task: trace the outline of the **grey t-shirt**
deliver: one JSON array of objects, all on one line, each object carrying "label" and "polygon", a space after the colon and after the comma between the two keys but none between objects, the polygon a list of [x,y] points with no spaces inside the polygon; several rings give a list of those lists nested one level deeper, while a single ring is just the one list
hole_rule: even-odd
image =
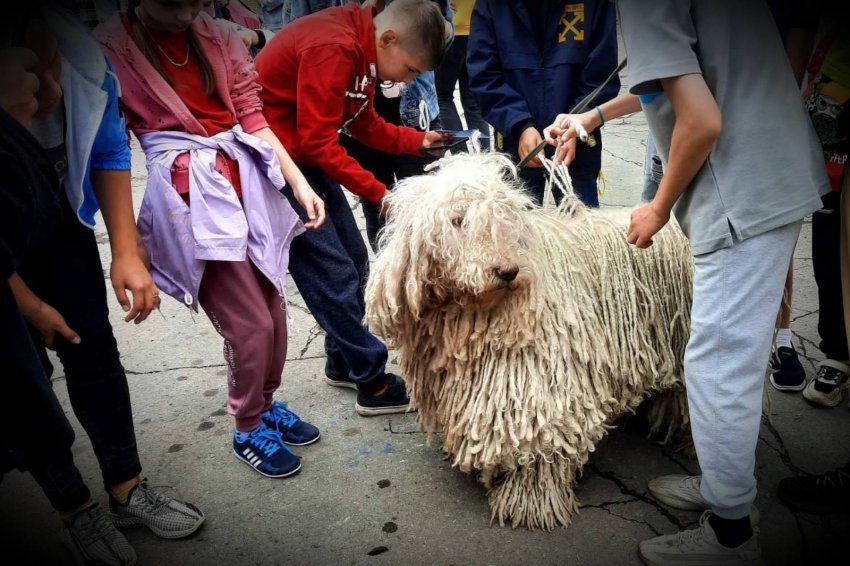
[{"label": "grey t-shirt", "polygon": [[666,168],[675,116],[659,80],[690,74],[702,74],[718,104],[723,120],[722,132],[707,161],[674,208],[675,215],[690,241],[694,256],[731,246],[734,238],[744,240],[798,220],[821,207],[820,195],[829,191],[823,159],[775,23],[763,0],[616,0],[628,59],[630,92],[640,95],[647,121]]}]

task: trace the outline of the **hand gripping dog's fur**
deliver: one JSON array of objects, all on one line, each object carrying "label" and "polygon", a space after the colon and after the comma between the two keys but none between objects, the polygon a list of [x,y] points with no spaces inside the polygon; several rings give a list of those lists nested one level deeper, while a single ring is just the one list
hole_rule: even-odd
[{"label": "hand gripping dog's fur", "polygon": [[649,393],[669,390],[650,413],[656,429],[665,428],[668,441],[689,436],[683,389],[683,352],[688,338],[692,267],[688,243],[676,225],[661,230],[648,250],[636,249],[626,243],[628,213],[607,213],[586,208],[571,196],[558,208],[539,208],[523,193],[512,164],[503,155],[459,155],[445,159],[436,172],[402,181],[389,199],[391,214],[366,288],[368,325],[396,349],[422,429],[444,433],[444,449],[460,470],[477,474],[488,489],[493,519],[535,529],[567,525],[579,506],[572,488],[591,451],[617,417],[634,410]]}]

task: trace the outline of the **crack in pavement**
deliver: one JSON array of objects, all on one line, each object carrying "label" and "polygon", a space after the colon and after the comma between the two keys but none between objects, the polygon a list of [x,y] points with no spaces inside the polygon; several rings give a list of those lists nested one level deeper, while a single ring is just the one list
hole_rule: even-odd
[{"label": "crack in pavement", "polygon": [[609,150],[608,150],[603,147],[603,151],[612,157],[622,161],[639,167],[643,170],[644,164],[639,162],[628,159],[615,154]]},{"label": "crack in pavement", "polygon": [[819,310],[815,310],[813,311],[807,312],[799,315],[791,319],[790,322],[793,323],[802,318],[804,318],[811,315],[819,312]]},{"label": "crack in pavement", "polygon": [[307,351],[315,340],[315,339],[320,336],[325,334],[317,322],[310,330],[307,340],[304,346],[300,352],[300,357],[303,358]]},{"label": "crack in pavement", "polygon": [[662,449],[662,455],[675,464],[684,471],[687,475],[692,476],[699,474],[689,468],[683,463],[676,458],[673,454],[669,453],[666,449]]},{"label": "crack in pavement", "polygon": [[783,464],[792,472],[796,475],[808,474],[794,463],[791,457],[790,452],[786,446],[780,433],[768,418],[762,416],[762,426],[772,434],[777,444],[776,446],[770,442],[760,434],[759,438],[765,445],[776,453]]},{"label": "crack in pavement", "polygon": [[304,305],[299,304],[289,301],[287,301],[287,306],[290,307],[294,308],[306,314],[311,314],[311,313],[308,308]]},{"label": "crack in pavement", "polygon": [[[407,431],[393,430],[392,424],[392,420],[388,420],[387,426],[384,430],[389,432],[391,434],[425,434],[424,431],[418,430]],[[443,431],[435,431],[430,434],[441,434]]]},{"label": "crack in pavement", "polygon": [[666,508],[644,493],[639,492],[629,487],[613,472],[605,472],[601,470],[594,464],[589,463],[584,466],[592,471],[601,478],[609,480],[617,486],[622,494],[632,497],[655,508],[655,510],[680,530],[684,530],[687,526]]},{"label": "crack in pavement", "polygon": [[655,536],[662,536],[664,533],[655,528],[651,523],[644,519],[637,519],[623,516],[616,513],[607,507],[613,505],[619,505],[641,501],[635,498],[629,500],[623,501],[608,502],[596,505],[581,505],[579,509],[588,509],[592,508],[604,510],[610,515],[629,522],[637,524],[641,524],[645,526],[653,532]]}]

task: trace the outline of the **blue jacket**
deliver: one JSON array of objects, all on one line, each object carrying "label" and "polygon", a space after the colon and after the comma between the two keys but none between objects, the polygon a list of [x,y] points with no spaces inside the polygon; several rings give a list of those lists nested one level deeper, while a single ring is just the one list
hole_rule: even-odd
[{"label": "blue jacket", "polygon": [[[470,86],[479,103],[485,120],[493,125],[502,138],[501,150],[516,155],[520,131],[514,131],[534,124],[540,131],[553,122],[557,114],[569,112],[574,105],[604,81],[617,65],[616,15],[614,2],[607,0],[561,0],[549,3],[551,9],[546,18],[548,25],[542,52],[526,0],[477,0],[472,15],[467,60]],[[579,171],[598,170],[601,163],[601,142],[593,149],[581,146],[571,170]],[[615,77],[591,104],[590,109],[618,95],[620,85]]]},{"label": "blue jacket", "polygon": [[131,170],[131,157],[125,123],[119,107],[120,91],[117,79],[98,44],[72,12],[55,6],[47,14],[50,26],[57,39],[62,65],[61,80],[66,118],[66,133],[67,169],[63,186],[69,202],[80,222],[92,229],[95,225],[95,213],[100,209],[90,178],[92,170]]}]

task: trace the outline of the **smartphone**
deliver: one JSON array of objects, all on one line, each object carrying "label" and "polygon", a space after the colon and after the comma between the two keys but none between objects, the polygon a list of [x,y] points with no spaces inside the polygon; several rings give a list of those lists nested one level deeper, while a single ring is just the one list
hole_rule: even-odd
[{"label": "smartphone", "polygon": [[448,136],[440,145],[430,146],[426,151],[444,151],[453,150],[465,144],[474,137],[478,138],[487,137],[482,135],[479,130],[435,130],[436,132]]}]

